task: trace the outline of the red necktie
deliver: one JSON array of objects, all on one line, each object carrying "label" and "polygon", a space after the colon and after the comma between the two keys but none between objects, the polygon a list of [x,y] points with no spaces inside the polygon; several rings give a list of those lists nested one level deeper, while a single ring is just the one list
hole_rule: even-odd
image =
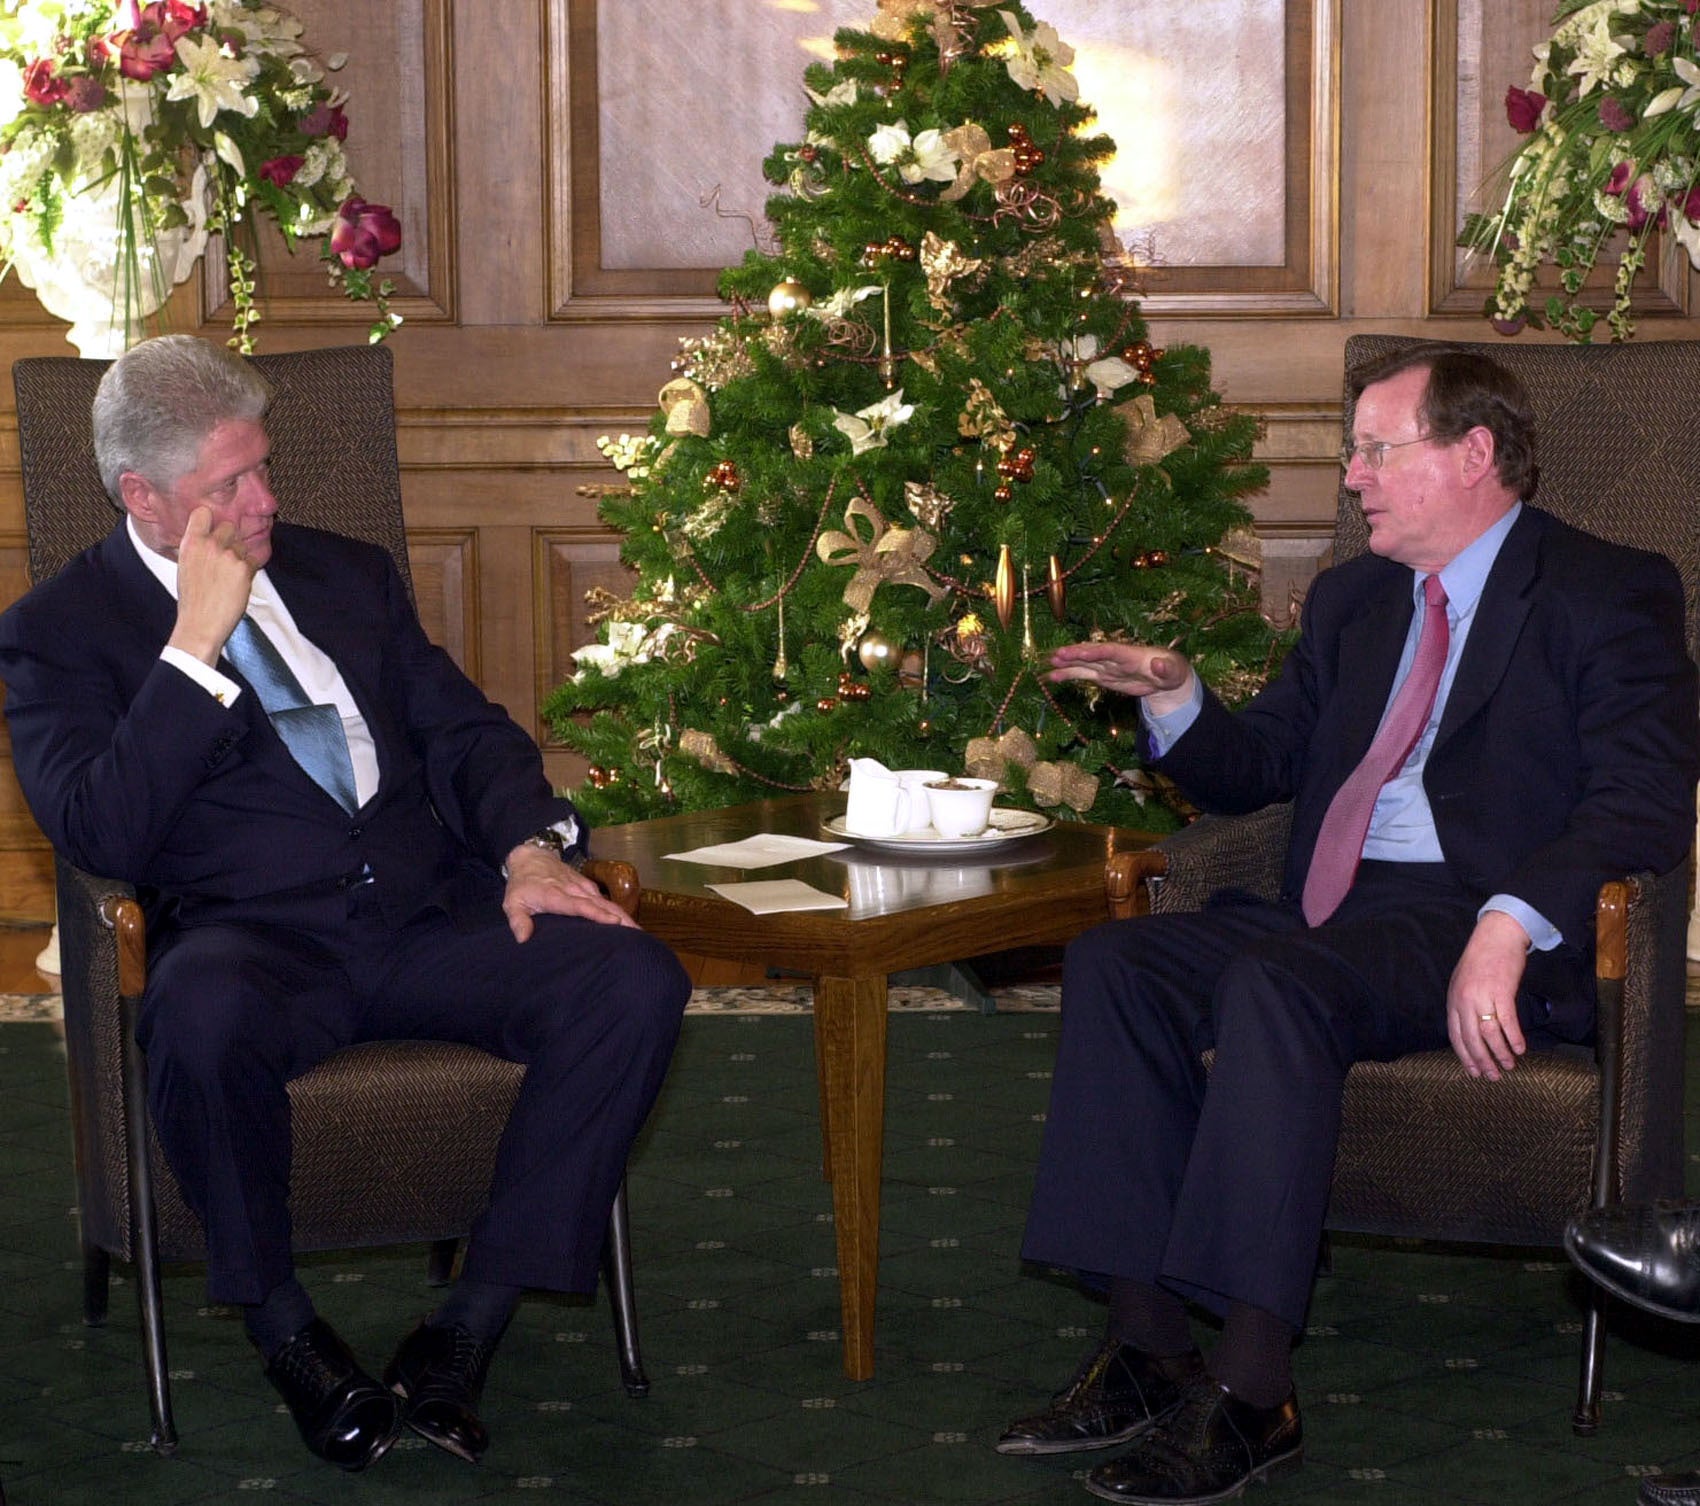
[{"label": "red necktie", "polygon": [[1366,754],[1333,797],[1318,833],[1301,902],[1307,922],[1316,927],[1333,914],[1349,889],[1358,867],[1375,802],[1383,785],[1400,770],[1429,720],[1450,645],[1445,593],[1437,575],[1429,575],[1424,583],[1426,607],[1424,622],[1411,667]]}]

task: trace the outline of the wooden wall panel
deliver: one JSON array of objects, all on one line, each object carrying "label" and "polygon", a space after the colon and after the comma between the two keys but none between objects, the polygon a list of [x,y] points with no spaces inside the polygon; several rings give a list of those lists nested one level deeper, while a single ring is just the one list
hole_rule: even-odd
[{"label": "wooden wall panel", "polygon": [[[645,425],[681,335],[701,334],[717,312],[710,272],[683,268],[596,273],[597,56],[586,31],[600,0],[296,0],[315,47],[347,52],[351,156],[366,196],[395,206],[407,238],[394,267],[406,322],[393,338],[404,497],[421,613],[429,633],[539,737],[538,703],[589,635],[582,595],[592,584],[623,590],[617,547],[581,486],[615,482],[594,441]],[[1337,499],[1341,353],[1347,336],[1362,329],[1487,340],[1479,273],[1460,265],[1452,247],[1461,201],[1507,141],[1497,109],[1507,83],[1526,83],[1528,48],[1543,34],[1551,0],[1286,0],[1289,58],[1305,88],[1285,116],[1284,159],[1303,168],[1287,206],[1294,252],[1283,289],[1238,287],[1224,269],[1207,268],[1148,291],[1155,343],[1208,345],[1220,392],[1264,421],[1257,453],[1271,467],[1270,487],[1251,503],[1265,550],[1265,606],[1282,612],[1325,558]],[[333,296],[311,249],[292,262],[268,254],[263,349],[285,350],[361,339],[367,316]],[[52,899],[45,851],[0,760],[0,915],[47,915]],[[9,383],[0,383],[0,602],[21,592],[23,524]],[[69,353],[59,326],[13,280],[0,286],[0,358]],[[1640,339],[1695,338],[1693,274],[1671,260],[1649,293]],[[222,337],[222,302],[194,278],[169,305],[170,326]],[[689,46],[694,9],[679,6],[657,49]],[[560,748],[545,749],[552,777],[569,784],[582,774]],[[801,64],[771,88],[795,92]]]}]

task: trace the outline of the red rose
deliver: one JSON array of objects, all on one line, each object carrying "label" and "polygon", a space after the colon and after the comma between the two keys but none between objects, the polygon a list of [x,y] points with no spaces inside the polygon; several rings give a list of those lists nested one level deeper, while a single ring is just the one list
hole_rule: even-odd
[{"label": "red rose", "polygon": [[281,189],[292,181],[304,163],[304,158],[299,155],[284,155],[264,161],[258,169],[258,177]]},{"label": "red rose", "polygon": [[43,58],[32,62],[24,72],[23,83],[25,96],[30,102],[45,107],[51,107],[62,101],[69,92],[69,85],[57,74],[57,66],[52,59]]},{"label": "red rose", "polygon": [[1547,104],[1547,97],[1538,92],[1522,90],[1514,86],[1508,86],[1505,97],[1505,106],[1509,123],[1514,130],[1526,134],[1538,129],[1542,112]]},{"label": "red rose", "polygon": [[353,269],[370,268],[381,257],[397,250],[401,243],[401,229],[389,206],[370,204],[356,196],[348,199],[339,209],[337,221],[331,232],[330,249],[347,267]]},{"label": "red rose", "polygon": [[299,129],[307,136],[322,136],[331,135],[341,142],[347,138],[348,122],[341,106],[333,106],[322,100],[317,106],[299,121]]}]

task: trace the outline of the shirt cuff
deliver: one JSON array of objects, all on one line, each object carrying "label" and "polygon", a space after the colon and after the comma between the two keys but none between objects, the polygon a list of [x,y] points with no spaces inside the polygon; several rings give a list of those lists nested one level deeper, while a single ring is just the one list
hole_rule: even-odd
[{"label": "shirt cuff", "polygon": [[1149,711],[1147,700],[1140,700],[1140,716],[1147,731],[1150,756],[1155,759],[1161,759],[1195,722],[1202,708],[1204,698],[1202,678],[1195,674],[1192,678],[1191,696],[1188,703],[1168,713],[1157,714]]},{"label": "shirt cuff", "polygon": [[178,669],[211,695],[223,706],[232,707],[242,692],[242,686],[185,651],[171,646],[161,649],[160,659]]},{"label": "shirt cuff", "polygon": [[1478,918],[1489,912],[1505,913],[1518,922],[1530,938],[1530,951],[1550,951],[1560,945],[1563,939],[1562,934],[1543,916],[1522,900],[1508,894],[1495,894],[1478,910]]}]

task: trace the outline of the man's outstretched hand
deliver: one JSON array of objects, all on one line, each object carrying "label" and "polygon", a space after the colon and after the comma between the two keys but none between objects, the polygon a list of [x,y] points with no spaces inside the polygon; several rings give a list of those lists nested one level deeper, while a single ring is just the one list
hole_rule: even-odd
[{"label": "man's outstretched hand", "polygon": [[1189,661],[1177,650],[1114,642],[1088,642],[1060,647],[1052,652],[1046,678],[1053,682],[1083,680],[1119,694],[1144,698],[1151,713],[1160,715],[1183,707],[1191,699],[1193,674]]}]

